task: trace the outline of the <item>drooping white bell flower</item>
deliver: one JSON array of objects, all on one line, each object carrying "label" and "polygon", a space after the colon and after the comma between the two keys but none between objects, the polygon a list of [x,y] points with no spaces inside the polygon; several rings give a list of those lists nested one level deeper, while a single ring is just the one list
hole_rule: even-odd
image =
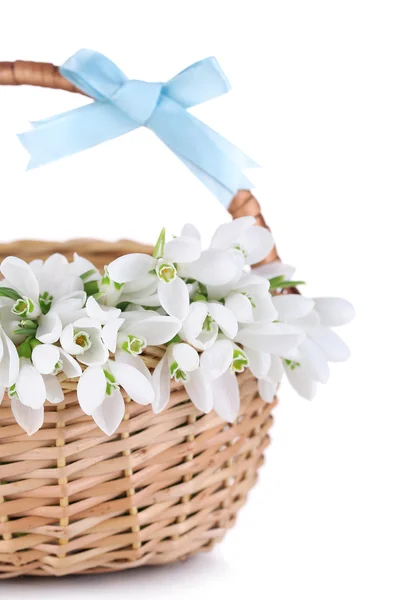
[{"label": "drooping white bell flower", "polygon": [[[282,359],[274,355],[270,355],[270,364],[267,372],[263,378],[258,379],[258,387],[260,396],[265,402],[270,403],[272,402],[276,394],[279,385],[282,379],[284,371],[282,361]],[[250,360],[250,370],[251,368],[251,358]]]},{"label": "drooping white bell flower", "polygon": [[117,319],[106,323],[102,331],[102,339],[111,353],[115,353],[117,348],[133,356],[140,355],[147,346],[158,346],[169,342],[178,334],[181,329],[181,321],[171,316],[163,316],[154,311],[146,310],[141,311],[127,311],[122,314],[123,318]]},{"label": "drooping white bell flower", "polygon": [[254,217],[248,216],[235,219],[228,223],[222,224],[217,230],[212,239],[211,244],[212,249],[228,250],[233,251],[241,256],[243,264],[250,265],[256,264],[265,258],[274,247],[274,242],[271,232],[264,227],[258,226]]},{"label": "drooping white bell flower", "polygon": [[282,355],[285,357],[284,366],[289,381],[299,394],[310,399],[316,394],[316,382],[327,383],[329,376],[329,362],[339,362],[347,360],[350,354],[348,347],[330,327],[343,325],[351,321],[355,314],[352,305],[344,299],[331,298],[308,299],[295,294],[274,297],[273,301],[278,313],[279,320],[292,324],[304,332],[305,338],[298,347]]},{"label": "drooping white bell flower", "polygon": [[154,390],[149,378],[135,365],[125,362],[111,360],[101,366],[90,366],[83,373],[79,381],[77,389],[78,400],[82,409],[86,414],[91,415],[99,427],[108,435],[112,435],[121,423],[125,412],[125,403],[120,390],[120,385],[132,400],[140,404],[145,405],[152,403],[154,399]]},{"label": "drooping white bell flower", "polygon": [[189,313],[182,325],[181,337],[193,346],[199,350],[205,350],[211,346],[215,342],[220,330],[227,338],[234,339],[238,331],[238,322],[233,312],[221,303],[216,302],[196,301],[191,304],[189,308]]},{"label": "drooping white bell flower", "polygon": [[158,414],[165,408],[169,401],[171,379],[182,383],[190,399],[199,410],[207,414],[213,409],[225,420],[233,422],[237,416],[240,406],[240,398],[238,385],[235,373],[235,368],[240,371],[239,364],[245,357],[239,348],[237,355],[235,345],[229,340],[220,339],[208,350],[202,353],[200,361],[197,353],[190,345],[183,343],[171,345],[157,366],[153,374],[153,383],[155,390],[155,398],[153,404],[153,411]]},{"label": "drooping white bell flower", "polygon": [[78,320],[66,326],[61,333],[60,342],[63,349],[69,354],[78,358],[79,362],[89,366],[99,366],[104,364],[108,359],[109,353],[107,348],[102,339],[101,323],[96,319],[87,317]]},{"label": "drooping white bell flower", "polygon": [[186,284],[178,273],[178,263],[188,263],[197,259],[200,255],[201,250],[199,240],[194,237],[182,235],[165,244],[165,233],[163,229],[156,246],[153,257],[141,254],[131,254],[118,258],[109,265],[108,270],[110,276],[115,282],[128,284],[121,299],[138,303],[137,295],[130,298],[129,293],[142,292],[141,302],[145,301],[147,295],[153,296],[157,293],[159,304],[167,314],[182,320],[187,316],[189,305],[189,294]]}]

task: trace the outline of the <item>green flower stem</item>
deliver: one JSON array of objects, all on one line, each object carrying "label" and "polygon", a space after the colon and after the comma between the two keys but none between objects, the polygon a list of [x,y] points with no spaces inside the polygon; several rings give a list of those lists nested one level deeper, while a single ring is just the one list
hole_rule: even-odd
[{"label": "green flower stem", "polygon": [[22,299],[21,295],[13,289],[5,287],[0,287],[0,296],[5,297],[11,298],[11,299],[16,301]]}]

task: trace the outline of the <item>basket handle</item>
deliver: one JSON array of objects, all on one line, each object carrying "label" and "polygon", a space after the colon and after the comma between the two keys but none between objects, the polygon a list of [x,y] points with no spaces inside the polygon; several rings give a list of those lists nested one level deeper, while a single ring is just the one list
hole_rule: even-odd
[{"label": "basket handle", "polygon": [[[0,62],[0,85],[9,85],[13,86],[22,85],[28,85],[46,88],[65,90],[66,91],[86,95],[61,75],[58,67],[50,63],[17,60],[13,62]],[[258,224],[269,229],[261,213],[261,207],[257,200],[249,190],[239,190],[233,198],[228,208],[228,212],[235,218],[246,216],[253,216],[256,220]],[[279,259],[275,246],[266,259],[261,262],[268,263]]]}]

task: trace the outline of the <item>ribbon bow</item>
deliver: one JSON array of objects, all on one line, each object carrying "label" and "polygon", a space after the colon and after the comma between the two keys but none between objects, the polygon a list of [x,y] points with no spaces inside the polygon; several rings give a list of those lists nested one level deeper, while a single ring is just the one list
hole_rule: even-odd
[{"label": "ribbon bow", "polygon": [[226,93],[231,88],[228,81],[214,56],[193,64],[165,83],[152,83],[129,79],[114,63],[101,54],[88,50],[79,50],[60,69],[60,73],[78,88],[96,101],[90,104],[44,120],[32,123],[33,129],[18,136],[32,157],[27,168],[33,168],[79,152],[143,126],[152,130],[220,200],[226,207],[238,189],[249,189],[253,184],[242,174],[242,169],[259,166],[233,145],[190,113],[186,109]]}]

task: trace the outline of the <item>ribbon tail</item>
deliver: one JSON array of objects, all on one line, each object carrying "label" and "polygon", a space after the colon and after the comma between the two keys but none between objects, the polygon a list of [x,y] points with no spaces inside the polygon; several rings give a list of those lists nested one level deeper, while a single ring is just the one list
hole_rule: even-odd
[{"label": "ribbon tail", "polygon": [[30,155],[30,161],[27,168],[29,170],[40,166],[77,153],[129,132],[139,126],[120,110],[108,103],[95,102],[55,117],[34,123],[33,129],[18,136],[22,144]]},{"label": "ribbon tail", "polygon": [[[228,151],[225,155],[214,141],[216,134],[210,136],[208,129],[203,123],[188,113],[180,106],[171,99],[164,97],[147,125],[190,169],[216,196],[225,207],[238,190],[251,188],[252,184],[236,165],[237,154],[233,151],[231,156]],[[232,148],[229,144],[226,148]]]}]

